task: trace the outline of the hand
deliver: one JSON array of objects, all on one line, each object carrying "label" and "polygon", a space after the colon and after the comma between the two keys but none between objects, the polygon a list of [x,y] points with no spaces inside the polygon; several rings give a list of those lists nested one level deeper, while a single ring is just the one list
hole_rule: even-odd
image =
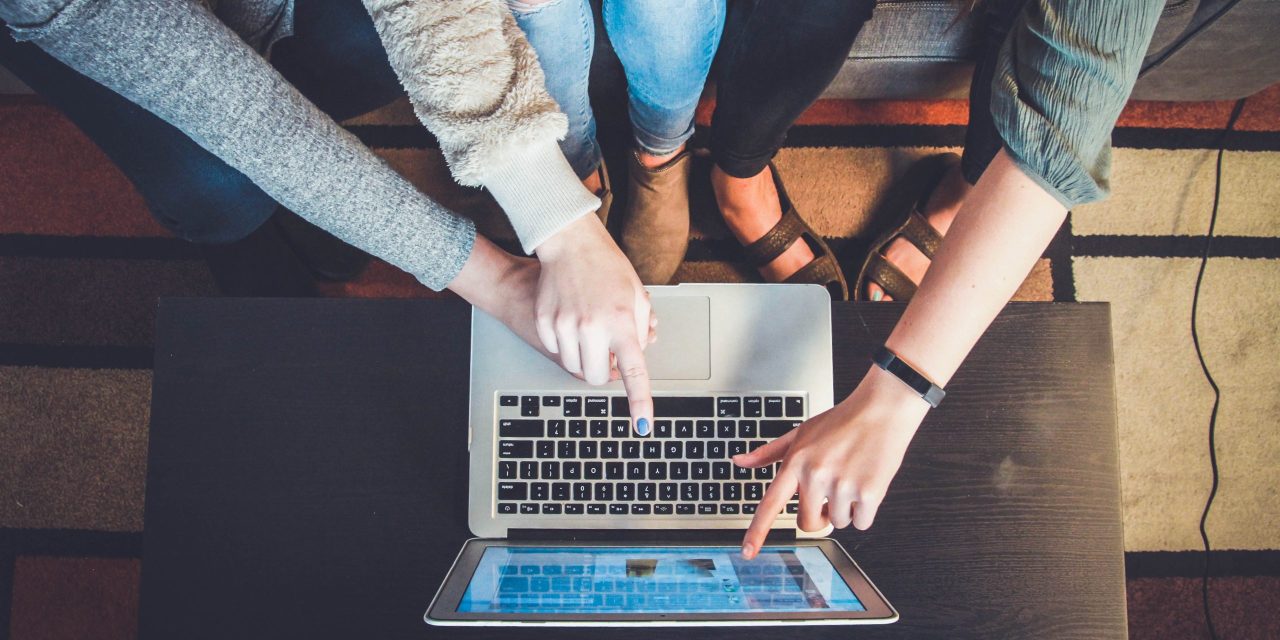
[{"label": "hand", "polygon": [[507,253],[482,236],[477,236],[470,256],[457,276],[449,283],[448,288],[473,305],[502,322],[517,335],[551,359],[556,360],[541,344],[536,332],[534,307],[540,270],[537,260],[517,257]]},{"label": "hand", "polygon": [[[497,319],[550,360],[559,363],[559,358],[544,347],[536,329],[535,305],[541,268],[537,260],[513,256],[507,253],[482,236],[478,236],[472,252],[463,268],[447,287],[475,306]],[[617,379],[621,376],[611,362],[610,379]],[[575,377],[583,380],[581,372],[570,372]]]},{"label": "hand", "polygon": [[535,307],[537,334],[545,350],[558,355],[563,368],[592,384],[608,383],[613,356],[627,393],[633,423],[639,435],[647,435],[653,422],[653,406],[647,369],[642,349],[654,340],[657,320],[641,282],[598,218],[589,215],[578,219],[536,248],[541,267]]},{"label": "hand", "polygon": [[732,458],[739,466],[755,468],[783,460],[781,468],[763,497],[744,539],[742,553],[748,559],[754,558],[764,542],[773,522],[794,494],[799,493],[798,527],[805,531],[818,531],[829,523],[838,529],[852,524],[862,531],[870,527],[891,481],[900,466],[907,447],[929,407],[920,397],[891,375],[873,366],[853,393],[841,403],[759,449]]}]

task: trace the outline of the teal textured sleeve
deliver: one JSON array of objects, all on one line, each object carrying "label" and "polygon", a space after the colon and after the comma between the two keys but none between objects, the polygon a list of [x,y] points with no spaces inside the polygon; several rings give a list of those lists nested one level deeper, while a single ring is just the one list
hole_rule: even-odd
[{"label": "teal textured sleeve", "polygon": [[1105,198],[1108,194],[1111,157],[1109,136],[1130,94],[1164,3],[1160,0],[1030,0],[1016,19],[998,57],[992,84],[991,109],[994,123],[1011,158],[1024,172],[1067,208]]}]

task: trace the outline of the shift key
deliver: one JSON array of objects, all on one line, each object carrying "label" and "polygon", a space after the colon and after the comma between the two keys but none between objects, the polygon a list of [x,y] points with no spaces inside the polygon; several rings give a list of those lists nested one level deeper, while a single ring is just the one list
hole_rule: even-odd
[{"label": "shift key", "polygon": [[499,421],[500,436],[504,438],[539,438],[544,436],[544,421],[532,419],[504,419]]},{"label": "shift key", "polygon": [[786,434],[794,428],[799,426],[803,422],[798,420],[761,420],[759,423],[759,436],[763,438],[775,438]]}]

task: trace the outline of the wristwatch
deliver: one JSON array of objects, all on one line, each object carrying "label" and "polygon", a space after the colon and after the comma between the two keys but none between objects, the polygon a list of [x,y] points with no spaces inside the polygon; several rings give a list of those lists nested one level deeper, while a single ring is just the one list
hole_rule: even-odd
[{"label": "wristwatch", "polygon": [[900,358],[885,346],[880,346],[872,355],[872,361],[882,369],[896,377],[918,394],[933,408],[937,408],[946,394],[945,390],[939,387]]}]

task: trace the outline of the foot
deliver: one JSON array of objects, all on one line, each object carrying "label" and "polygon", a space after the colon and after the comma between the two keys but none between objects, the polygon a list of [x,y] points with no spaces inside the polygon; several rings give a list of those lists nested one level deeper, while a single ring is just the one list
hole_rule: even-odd
[{"label": "foot", "polygon": [[314,276],[295,252],[278,226],[268,221],[244,238],[227,244],[201,245],[201,250],[216,284],[223,295],[237,297],[313,297],[319,295]]},{"label": "foot", "polygon": [[317,278],[332,282],[347,282],[359,276],[370,261],[369,255],[337,238],[281,206],[271,220],[276,224],[294,252],[302,262]]},{"label": "foot", "polygon": [[[735,178],[725,173],[717,166],[712,166],[711,181],[718,205],[727,225],[738,241],[745,246],[763,237],[781,220],[782,213],[780,201],[769,166],[751,178]],[[787,250],[758,270],[767,282],[782,282],[815,259],[815,255],[806,243],[797,239]]]},{"label": "foot", "polygon": [[[957,165],[948,170],[926,202],[922,213],[933,228],[941,235],[945,236],[967,194],[972,187],[964,178]],[[916,284],[920,283],[930,264],[930,260],[913,244],[901,236],[892,240],[883,252],[885,259],[899,269]],[[867,282],[867,299],[874,301],[891,301],[892,297],[874,282]]]}]

